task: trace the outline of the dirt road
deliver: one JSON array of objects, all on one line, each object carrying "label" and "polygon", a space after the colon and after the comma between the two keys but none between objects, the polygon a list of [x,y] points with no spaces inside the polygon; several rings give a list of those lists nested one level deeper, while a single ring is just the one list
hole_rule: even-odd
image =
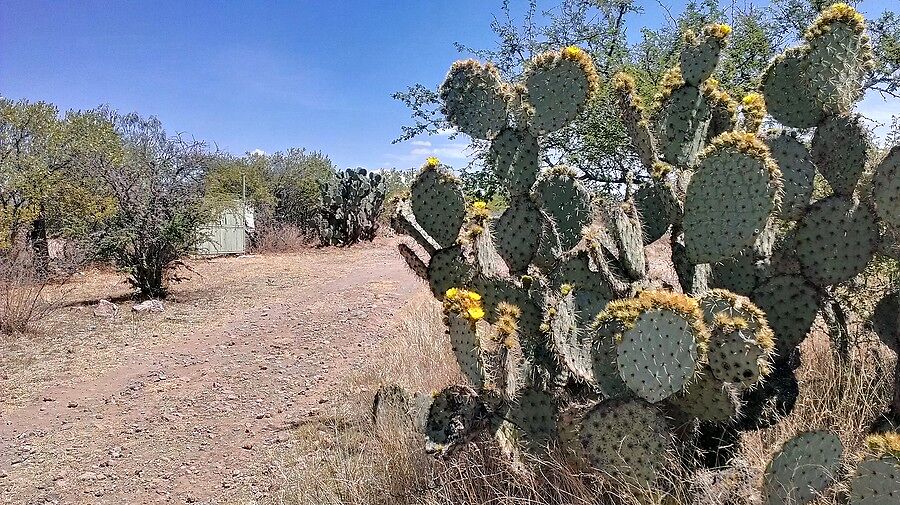
[{"label": "dirt road", "polygon": [[163,313],[133,316],[130,302],[120,301],[118,315],[94,315],[97,300],[126,294],[121,278],[111,273],[89,274],[78,287],[76,295],[81,301],[62,311],[38,336],[0,344],[0,504],[35,504],[249,503],[266,494],[267,451],[288,438],[290,426],[342,394],[336,387],[365,360],[394,328],[394,316],[414,294],[425,289],[399,260],[392,240],[382,239],[371,245],[348,249],[313,250],[297,255],[232,258],[196,263],[192,280],[179,285]]}]

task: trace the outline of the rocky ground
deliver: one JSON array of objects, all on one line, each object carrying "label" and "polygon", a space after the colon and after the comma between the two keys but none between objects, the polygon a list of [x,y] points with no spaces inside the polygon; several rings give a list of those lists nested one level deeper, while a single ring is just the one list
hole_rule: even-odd
[{"label": "rocky ground", "polygon": [[397,256],[393,240],[381,239],[372,244],[348,249],[315,249],[292,255],[254,256],[191,262],[190,279],[177,285],[161,312],[134,312],[121,277],[112,272],[90,272],[75,279],[65,305],[36,334],[0,341],[0,503],[35,504],[253,503],[266,497],[273,469],[268,454],[289,438],[290,428],[347,393],[337,388],[376,351],[379,342],[395,328],[395,316],[415,292],[426,291]]}]

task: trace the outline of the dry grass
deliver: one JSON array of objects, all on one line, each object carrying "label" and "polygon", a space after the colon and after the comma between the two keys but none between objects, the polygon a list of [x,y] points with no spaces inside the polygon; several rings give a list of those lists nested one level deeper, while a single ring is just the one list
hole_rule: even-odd
[{"label": "dry grass", "polygon": [[251,246],[251,252],[258,254],[270,254],[298,252],[309,247],[317,242],[315,233],[295,225],[283,223],[273,223],[259,228]]},{"label": "dry grass", "polygon": [[[432,300],[422,300],[410,309],[399,335],[387,346],[383,360],[357,379],[352,389],[359,392],[355,408],[335,409],[331,417],[312,420],[296,432],[293,447],[280,456],[276,504],[476,504],[509,503],[534,505],[619,503],[643,503],[640,493],[616,493],[597,479],[583,475],[560,460],[530,461],[526,472],[518,472],[490,441],[471,445],[445,462],[424,455],[422,438],[407,426],[373,427],[368,413],[372,393],[380,383],[398,382],[410,390],[433,391],[458,380],[458,372],[444,336],[438,308]],[[804,345],[804,365],[799,371],[802,393],[794,412],[775,427],[745,434],[739,455],[731,469],[688,473],[678,468],[659,486],[667,491],[672,504],[760,504],[760,479],[774,452],[790,437],[805,430],[826,429],[838,432],[847,448],[848,468],[859,458],[866,426],[883,408],[889,396],[894,356],[883,347],[872,345],[859,349],[848,363],[839,362],[820,331]],[[819,501],[824,504],[837,503],[838,486]]]},{"label": "dry grass", "polygon": [[60,288],[67,275],[56,276],[40,275],[34,269],[33,257],[26,246],[17,246],[0,252],[0,333],[7,335],[16,335],[32,331],[40,322],[60,306],[67,291]]}]

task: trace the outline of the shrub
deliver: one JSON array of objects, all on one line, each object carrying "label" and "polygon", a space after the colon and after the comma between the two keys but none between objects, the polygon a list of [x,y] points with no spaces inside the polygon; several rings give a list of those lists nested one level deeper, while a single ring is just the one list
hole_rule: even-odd
[{"label": "shrub", "polygon": [[117,267],[127,274],[128,280],[143,297],[157,298],[166,296],[166,285],[180,259],[194,251],[203,238],[201,228],[211,217],[203,205],[201,185],[204,154],[202,143],[184,141],[181,137],[168,137],[157,118],[142,118],[134,114],[113,117],[125,145],[122,155],[105,163],[101,168],[101,173],[117,203],[117,214],[106,221],[95,237],[99,254],[112,260]]},{"label": "shrub", "polygon": [[33,329],[35,324],[55,310],[59,301],[51,298],[48,293],[51,278],[43,273],[39,274],[35,269],[31,248],[19,242],[0,251],[0,333],[11,335],[25,332]]}]

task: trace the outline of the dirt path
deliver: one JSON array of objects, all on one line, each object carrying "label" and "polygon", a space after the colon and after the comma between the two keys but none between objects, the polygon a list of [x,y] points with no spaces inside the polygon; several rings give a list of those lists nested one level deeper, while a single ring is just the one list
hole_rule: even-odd
[{"label": "dirt path", "polygon": [[[341,393],[335,387],[372,354],[382,337],[394,330],[393,317],[413,294],[424,289],[397,257],[391,240],[382,240],[362,248],[320,251],[274,258],[228,259],[205,264],[204,285],[183,288],[183,300],[169,305],[157,321],[159,327],[135,338],[129,336],[153,325],[120,314],[118,323],[97,322],[89,306],[73,308],[57,326],[56,336],[65,334],[64,359],[50,352],[36,355],[17,368],[9,365],[0,375],[0,503],[41,504],[244,503],[265,495],[266,451],[287,438],[290,426]],[[131,304],[122,304],[119,312],[126,313]]]}]

